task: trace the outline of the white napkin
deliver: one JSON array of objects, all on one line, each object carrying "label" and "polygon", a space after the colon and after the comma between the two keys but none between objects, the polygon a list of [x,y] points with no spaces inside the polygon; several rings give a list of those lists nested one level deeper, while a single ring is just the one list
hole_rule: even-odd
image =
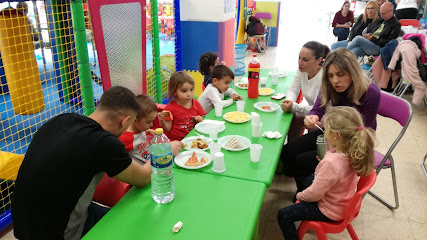
[{"label": "white napkin", "polygon": [[208,124],[223,125],[225,124],[225,121],[212,120],[206,119],[207,120],[203,120],[202,122]]},{"label": "white napkin", "polygon": [[272,139],[277,139],[282,137],[282,135],[277,131],[273,132],[271,131],[267,131],[263,133],[262,136],[265,137]]},{"label": "white napkin", "polygon": [[239,82],[240,83],[244,84],[248,83],[248,78],[246,77],[242,77]]},{"label": "white napkin", "polygon": [[255,112],[251,112],[251,117],[253,125],[254,124],[260,124],[260,116],[259,114]]}]

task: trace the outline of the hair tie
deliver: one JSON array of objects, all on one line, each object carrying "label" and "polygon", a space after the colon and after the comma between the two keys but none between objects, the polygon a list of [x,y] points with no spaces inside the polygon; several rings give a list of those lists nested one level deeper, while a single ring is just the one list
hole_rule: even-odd
[{"label": "hair tie", "polygon": [[358,127],[357,131],[360,131],[364,129],[365,127],[362,125]]}]

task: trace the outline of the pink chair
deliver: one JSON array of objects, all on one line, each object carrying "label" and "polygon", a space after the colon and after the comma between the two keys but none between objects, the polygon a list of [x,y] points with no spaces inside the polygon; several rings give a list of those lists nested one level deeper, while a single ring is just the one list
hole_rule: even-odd
[{"label": "pink chair", "polygon": [[412,108],[410,103],[403,99],[386,92],[381,91],[381,97],[379,109],[378,114],[384,117],[390,118],[398,122],[402,127],[401,131],[390,147],[385,155],[375,151],[375,161],[374,165],[376,170],[377,176],[382,169],[391,168],[392,179],[395,201],[395,205],[393,206],[373,192],[371,191],[367,192],[371,195],[386,206],[391,209],[397,209],[399,205],[397,189],[396,181],[395,168],[394,161],[392,156],[392,152],[403,136],[407,129],[411,120],[412,116]]},{"label": "pink chair", "polygon": [[344,220],[340,221],[329,222],[315,221],[302,221],[299,227],[298,232],[300,239],[304,239],[303,238],[308,229],[314,230],[316,237],[320,240],[327,240],[326,233],[339,233],[347,229],[350,235],[353,240],[358,240],[358,237],[351,223],[358,215],[361,207],[362,201],[364,195],[374,184],[376,180],[376,173],[374,168],[369,176],[360,178],[357,186],[357,190],[345,212],[345,216]]}]

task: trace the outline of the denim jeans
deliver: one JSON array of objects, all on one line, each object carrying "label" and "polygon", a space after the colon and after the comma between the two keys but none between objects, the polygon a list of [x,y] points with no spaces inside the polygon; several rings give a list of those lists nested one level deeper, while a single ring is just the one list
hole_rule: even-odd
[{"label": "denim jeans", "polygon": [[335,50],[342,47],[343,48],[347,48],[348,44],[348,40],[347,39],[345,40],[339,41],[332,44],[331,47],[331,51]]},{"label": "denim jeans", "polygon": [[341,41],[347,39],[347,38],[349,34],[349,29],[347,28],[334,28],[333,30],[333,34],[338,37],[338,41]]},{"label": "denim jeans", "polygon": [[288,206],[280,210],[277,217],[279,225],[282,231],[285,240],[299,240],[298,233],[294,223],[296,221],[304,220],[319,221],[333,221],[327,217],[320,211],[318,207],[317,202],[300,202],[300,203]]},{"label": "denim jeans", "polygon": [[362,57],[366,55],[379,55],[380,53],[380,47],[362,36],[356,36],[347,47],[349,49],[354,53],[356,57]]}]

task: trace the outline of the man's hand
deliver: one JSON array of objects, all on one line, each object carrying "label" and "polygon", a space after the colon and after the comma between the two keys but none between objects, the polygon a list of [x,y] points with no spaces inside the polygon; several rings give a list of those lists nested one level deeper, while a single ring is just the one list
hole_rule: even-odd
[{"label": "man's hand", "polygon": [[364,34],[363,37],[369,40],[371,40],[371,39],[373,35],[374,34],[368,33],[370,34]]},{"label": "man's hand", "polygon": [[172,147],[172,151],[173,155],[174,156],[178,155],[181,150],[184,146],[184,144],[180,141],[172,141],[171,143]]},{"label": "man's hand", "polygon": [[319,121],[319,117],[316,115],[307,115],[304,120],[304,125],[308,128],[315,128],[315,124],[319,125],[320,127],[321,123]]},{"label": "man's hand", "polygon": [[236,100],[242,100],[242,96],[236,93],[237,94],[233,94],[231,97],[231,99]]},{"label": "man's hand", "polygon": [[286,99],[282,102],[281,107],[284,112],[291,112],[293,104],[293,101],[291,100],[286,100]]}]

